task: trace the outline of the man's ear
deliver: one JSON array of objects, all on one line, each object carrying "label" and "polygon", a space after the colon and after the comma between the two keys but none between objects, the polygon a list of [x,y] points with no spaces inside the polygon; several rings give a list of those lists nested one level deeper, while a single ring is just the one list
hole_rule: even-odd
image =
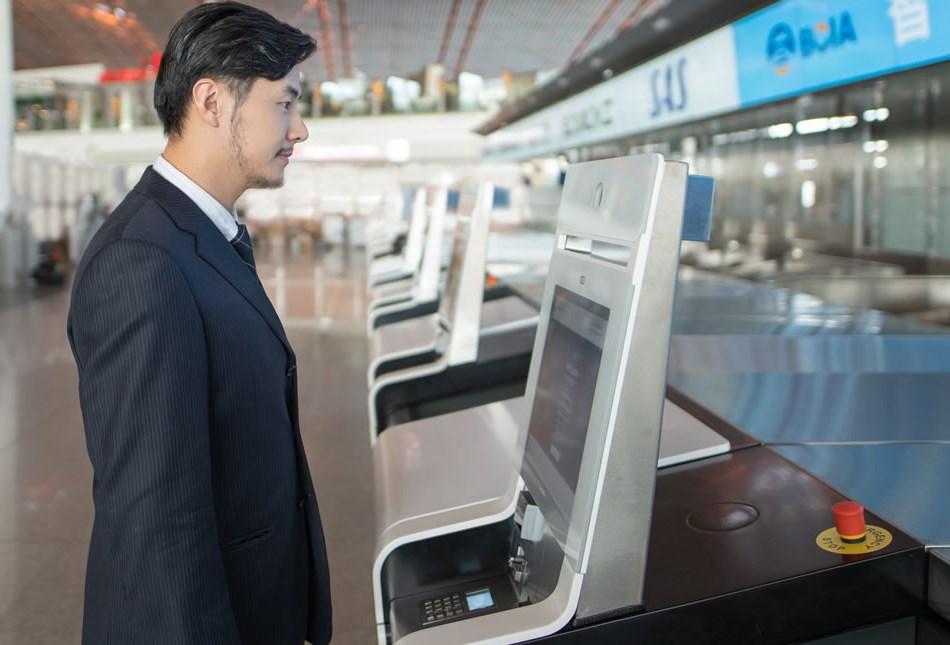
[{"label": "man's ear", "polygon": [[199,117],[207,124],[213,127],[218,127],[222,120],[225,98],[223,88],[219,82],[208,78],[202,78],[195,83],[192,89],[192,103]]}]

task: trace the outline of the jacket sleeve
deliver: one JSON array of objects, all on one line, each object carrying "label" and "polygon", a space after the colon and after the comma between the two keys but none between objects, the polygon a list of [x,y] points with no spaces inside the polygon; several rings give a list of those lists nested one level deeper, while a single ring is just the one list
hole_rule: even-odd
[{"label": "jacket sleeve", "polygon": [[94,601],[89,592],[112,604],[111,623],[117,634],[134,633],[139,643],[231,644],[240,642],[219,550],[212,495],[208,369],[203,325],[190,287],[174,260],[161,248],[138,240],[113,240],[91,259],[75,286],[69,321],[69,336],[80,372],[79,390],[89,455],[94,469],[94,499],[96,512],[94,539],[101,539],[111,571],[96,578],[116,588],[87,589],[87,602]]}]

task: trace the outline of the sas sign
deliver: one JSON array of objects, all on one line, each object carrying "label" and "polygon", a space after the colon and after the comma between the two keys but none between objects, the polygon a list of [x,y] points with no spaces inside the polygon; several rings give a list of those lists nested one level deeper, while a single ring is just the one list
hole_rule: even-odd
[{"label": "sas sign", "polygon": [[687,59],[682,57],[674,61],[653,70],[651,74],[651,89],[653,105],[650,117],[655,119],[663,115],[681,112],[686,109],[688,97],[686,79],[686,71]]},{"label": "sas sign", "polygon": [[813,25],[795,28],[784,22],[778,23],[770,30],[766,46],[766,52],[776,74],[782,76],[789,73],[793,59],[798,55],[805,59],[817,54],[842,47],[849,43],[857,43],[858,37],[850,12],[845,11],[836,16],[831,16]]}]

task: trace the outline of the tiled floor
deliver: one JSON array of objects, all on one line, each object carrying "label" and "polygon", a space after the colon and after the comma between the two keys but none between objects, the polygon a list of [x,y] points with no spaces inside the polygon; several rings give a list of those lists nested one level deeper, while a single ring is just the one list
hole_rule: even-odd
[{"label": "tiled floor", "polygon": [[[85,560],[93,512],[91,500],[91,467],[86,453],[78,401],[76,371],[64,333],[69,291],[65,289],[38,297],[8,297],[0,311],[0,645],[63,645],[79,642]],[[372,552],[372,481],[366,412],[366,349],[363,257],[336,250],[284,258],[258,251],[259,274],[284,321],[298,358],[302,428],[328,540],[334,607],[335,645],[367,645],[375,641],[370,573]]]}]

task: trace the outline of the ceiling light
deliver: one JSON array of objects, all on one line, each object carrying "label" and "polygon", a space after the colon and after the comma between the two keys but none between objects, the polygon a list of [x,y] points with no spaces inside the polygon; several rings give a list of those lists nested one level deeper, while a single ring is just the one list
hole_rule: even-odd
[{"label": "ceiling light", "polygon": [[859,122],[858,117],[851,115],[843,115],[845,116],[822,117],[807,119],[798,122],[795,127],[796,131],[802,135],[819,133],[827,131],[854,127]]},{"label": "ceiling light", "polygon": [[889,118],[889,109],[885,107],[865,110],[862,114],[862,118],[867,122],[884,121]]},{"label": "ceiling light", "polygon": [[790,137],[794,130],[794,126],[790,123],[780,123],[768,127],[767,131],[769,137],[773,139]]},{"label": "ceiling light", "polygon": [[815,206],[816,200],[816,183],[812,180],[803,181],[801,188],[801,203],[804,208],[809,209]]}]

